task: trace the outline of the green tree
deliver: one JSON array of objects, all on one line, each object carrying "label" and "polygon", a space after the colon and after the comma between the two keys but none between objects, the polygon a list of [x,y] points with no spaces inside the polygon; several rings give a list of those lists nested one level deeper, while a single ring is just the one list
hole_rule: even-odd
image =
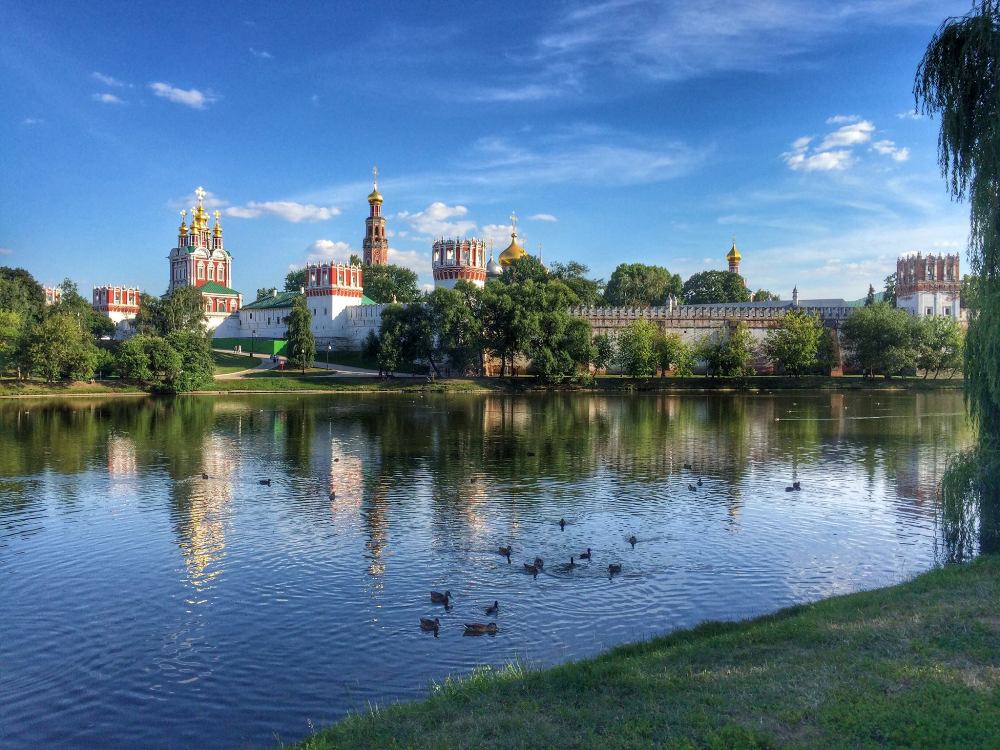
[{"label": "green tree", "polygon": [[787,373],[797,377],[817,366],[817,356],[824,332],[822,324],[817,316],[808,314],[800,310],[794,310],[784,315],[779,327],[768,332],[763,345],[764,353],[773,363]]},{"label": "green tree", "polygon": [[356,254],[352,253],[349,258],[348,264],[352,266],[363,266],[362,258]]},{"label": "green tree", "polygon": [[40,374],[48,382],[63,379],[84,379],[93,376],[98,360],[98,351],[93,342],[93,337],[80,320],[74,315],[65,312],[49,315],[33,330],[28,348],[27,355],[31,370]]},{"label": "green tree", "polygon": [[461,290],[439,288],[427,295],[425,303],[428,307],[436,357],[440,362],[445,363],[459,374],[464,374],[468,369],[478,367],[480,360],[482,329],[481,323]]},{"label": "green tree", "polygon": [[16,356],[20,347],[24,328],[24,319],[21,313],[10,310],[0,309],[0,372],[6,371],[14,366],[16,362]]},{"label": "green tree", "polygon": [[870,284],[865,300],[864,305],[869,306],[875,304],[876,300],[874,287]]},{"label": "green tree", "polygon": [[660,266],[635,263],[618,265],[612,274],[604,291],[604,304],[611,306],[628,306],[643,307],[664,305],[668,296],[673,295],[679,298],[682,292],[681,277]]},{"label": "green tree", "polygon": [[751,362],[756,349],[750,330],[744,322],[740,321],[726,333],[719,332],[714,336],[705,337],[698,348],[698,357],[706,362],[707,375],[717,377],[743,377],[753,373]]},{"label": "green tree", "polygon": [[606,369],[612,364],[615,352],[614,343],[606,334],[600,334],[594,337],[595,352],[593,361],[595,366],[599,369]]},{"label": "green tree", "polygon": [[704,271],[691,276],[683,285],[683,299],[686,304],[713,304],[743,302],[749,301],[750,295],[740,275],[729,271]]},{"label": "green tree", "polygon": [[256,294],[256,300],[258,301],[266,298],[275,296],[277,293],[277,287],[271,287],[269,288],[258,288]]},{"label": "green tree", "polygon": [[924,370],[924,375],[926,379],[932,370],[936,379],[942,369],[953,371],[961,367],[964,345],[962,329],[957,321],[948,317],[930,316],[919,319],[917,325],[917,367]]},{"label": "green tree", "polygon": [[152,335],[138,334],[121,343],[116,354],[116,365],[121,378],[146,385],[153,384],[160,386],[174,383],[182,372],[182,360],[180,354],[163,338]]},{"label": "green tree", "polygon": [[176,378],[166,381],[164,389],[175,392],[187,392],[208,386],[214,381],[214,364],[211,352],[210,340],[205,330],[174,330],[165,337],[166,342],[180,357],[181,367]]},{"label": "green tree", "polygon": [[623,373],[632,377],[650,376],[655,374],[657,365],[656,341],[661,336],[658,327],[650,321],[642,319],[629,323],[618,332],[614,362],[617,368]]},{"label": "green tree", "polygon": [[685,343],[679,334],[671,332],[665,333],[658,333],[654,345],[656,363],[660,373],[664,375],[672,369],[678,376],[691,376],[695,362],[692,348]]},{"label": "green tree", "polygon": [[287,273],[284,284],[284,291],[298,291],[306,286],[306,270],[304,269],[292,270]]},{"label": "green tree", "polygon": [[895,307],[897,302],[897,296],[896,292],[897,282],[897,274],[894,272],[886,277],[885,280],[884,292],[882,301],[890,306]]},{"label": "green tree", "polygon": [[764,289],[759,289],[752,294],[753,301],[759,302],[766,301],[780,301],[780,295]]},{"label": "green tree", "polygon": [[842,326],[842,337],[852,359],[868,378],[879,372],[888,378],[902,370],[915,367],[917,354],[914,338],[916,323],[906,311],[891,307],[884,302],[855,309]]},{"label": "green tree", "polygon": [[14,268],[2,266],[0,270],[0,309],[16,313],[21,316],[22,323],[29,327],[35,323],[40,322],[44,314],[45,306],[45,294],[43,289],[29,272],[21,268]]},{"label": "green tree", "polygon": [[553,262],[549,270],[550,277],[561,281],[572,290],[577,299],[576,304],[587,306],[596,306],[602,303],[604,280],[587,278],[589,267],[576,261],[570,261],[566,263]]},{"label": "green tree", "polygon": [[50,313],[65,313],[77,316],[81,322],[91,333],[96,338],[114,335],[115,325],[108,316],[95,310],[90,302],[79,294],[77,284],[67,277],[60,285],[61,297],[59,302],[50,308]]},{"label": "green tree", "polygon": [[417,275],[409,269],[397,265],[390,264],[386,265],[363,265],[363,283],[365,295],[377,303],[398,303],[403,304],[417,301],[420,297],[420,291],[417,282]]},{"label": "green tree", "polygon": [[404,309],[402,305],[392,304],[383,309],[381,316],[380,330],[378,338],[378,346],[377,359],[381,375],[390,376],[398,369],[402,360],[402,341],[404,334]]},{"label": "green tree", "polygon": [[288,328],[287,336],[288,342],[288,362],[291,367],[298,367],[304,372],[306,368],[312,366],[316,356],[315,340],[311,330],[311,316],[304,296],[295,296],[291,310],[286,320]]},{"label": "green tree", "polygon": [[204,332],[206,326],[205,301],[199,289],[192,286],[177,287],[170,293],[159,298],[145,293],[140,294],[140,310],[133,324],[136,333],[155,335],[164,337],[175,331]]}]

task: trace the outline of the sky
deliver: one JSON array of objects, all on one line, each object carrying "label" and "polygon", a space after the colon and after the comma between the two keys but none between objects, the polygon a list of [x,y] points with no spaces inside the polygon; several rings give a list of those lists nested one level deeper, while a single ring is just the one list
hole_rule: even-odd
[{"label": "sky", "polygon": [[252,300],[258,287],[281,286],[288,269],[361,252],[372,166],[377,163],[392,262],[410,267],[429,289],[432,239],[474,235],[494,239],[497,254],[509,243],[509,216],[516,211],[521,244],[547,262],[577,260],[605,280],[622,261],[660,264],[685,278],[698,271],[722,268],[734,234],[748,285],[790,296],[859,298],[893,271],[898,254],[963,251],[968,233],[968,206],[951,202],[936,161],[938,120],[914,113],[913,77],[923,51],[944,17],[968,12],[969,0],[663,0],[323,3],[51,2],[0,0],[0,246],[0,264],[24,267],[45,284],[72,278],[85,296],[95,284],[124,284],[164,293],[181,209],[191,207],[196,186],[208,191],[207,208],[220,210],[236,288]]}]

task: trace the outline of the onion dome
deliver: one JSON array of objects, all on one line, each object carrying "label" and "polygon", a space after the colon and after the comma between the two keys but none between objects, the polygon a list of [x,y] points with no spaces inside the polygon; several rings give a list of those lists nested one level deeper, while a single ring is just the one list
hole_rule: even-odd
[{"label": "onion dome", "polygon": [[498,258],[499,263],[502,267],[506,267],[515,260],[522,258],[527,254],[523,247],[517,241],[517,235],[516,230],[517,222],[517,218],[516,214],[512,213],[511,218],[512,225],[511,242],[500,254]]},{"label": "onion dome", "polygon": [[487,277],[496,278],[502,276],[504,270],[502,265],[494,260],[492,253],[486,266]]},{"label": "onion dome", "polygon": [[741,255],[737,248],[734,239],[730,250],[726,257],[727,261],[732,262],[737,262],[741,260]]},{"label": "onion dome", "polygon": [[213,235],[216,237],[222,237],[222,230],[221,223],[220,219],[221,215],[220,211],[216,210],[213,215],[214,215],[215,223],[213,229]]},{"label": "onion dome", "polygon": [[187,211],[181,209],[180,213],[181,219],[181,223],[179,227],[179,234],[183,235],[187,235],[187,228],[185,219]]},{"label": "onion dome", "polygon": [[376,165],[372,170],[373,178],[373,190],[368,196],[368,200],[369,204],[382,204],[383,199],[377,188],[377,178],[378,170]]}]

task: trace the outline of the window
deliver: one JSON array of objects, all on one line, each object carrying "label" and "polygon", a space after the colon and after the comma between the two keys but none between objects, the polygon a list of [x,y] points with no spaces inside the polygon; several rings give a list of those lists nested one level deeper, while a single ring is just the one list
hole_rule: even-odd
[{"label": "window", "polygon": [[208,269],[208,276],[209,280],[214,280],[215,278],[215,269],[214,265],[210,265]]},{"label": "window", "polygon": [[934,315],[933,314],[933,308],[928,306],[925,310],[925,315],[930,316]]},{"label": "window", "polygon": [[197,270],[197,277],[199,280],[204,279],[204,266],[202,263],[198,263]]},{"label": "window", "polygon": [[946,316],[950,317],[952,315],[950,307],[945,307],[943,310],[943,314]]}]

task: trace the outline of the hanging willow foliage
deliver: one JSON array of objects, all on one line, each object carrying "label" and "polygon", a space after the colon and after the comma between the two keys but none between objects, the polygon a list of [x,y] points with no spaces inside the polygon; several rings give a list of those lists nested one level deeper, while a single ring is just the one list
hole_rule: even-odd
[{"label": "hanging willow foliage", "polygon": [[966,285],[969,295],[964,301],[970,317],[965,356],[965,395],[969,414],[977,429],[978,443],[974,452],[952,464],[942,487],[946,506],[961,507],[957,494],[974,499],[978,509],[981,549],[995,548],[1000,542],[1000,528],[992,528],[1000,516],[1000,0],[977,0],[968,16],[947,19],[934,35],[916,72],[914,91],[917,107],[925,114],[940,115],[939,162],[953,198],[970,203],[969,263],[976,283]]}]

